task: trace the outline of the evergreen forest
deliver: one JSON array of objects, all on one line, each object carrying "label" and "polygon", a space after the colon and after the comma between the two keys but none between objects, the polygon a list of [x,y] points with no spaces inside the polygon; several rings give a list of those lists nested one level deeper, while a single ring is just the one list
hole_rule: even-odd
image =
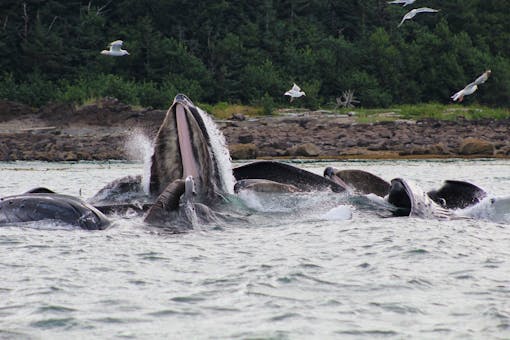
[{"label": "evergreen forest", "polygon": [[[92,98],[111,96],[130,104],[166,109],[176,93],[181,92],[198,102],[211,104],[222,102],[256,105],[290,105],[283,94],[296,82],[307,94],[291,105],[314,108],[329,105],[344,91],[353,90],[362,107],[385,107],[398,104],[449,103],[451,96],[488,69],[492,70],[491,78],[473,95],[466,97],[465,102],[505,108],[510,100],[510,0],[419,0],[405,7],[380,0],[259,0],[249,1],[221,0],[213,1],[191,0],[1,0],[0,5],[0,98],[39,106],[51,102],[82,103]],[[99,54],[112,40],[124,40],[123,47],[131,54],[121,57],[112,57]],[[406,12],[419,7],[430,7],[441,11],[435,13],[422,13],[398,26]]]}]

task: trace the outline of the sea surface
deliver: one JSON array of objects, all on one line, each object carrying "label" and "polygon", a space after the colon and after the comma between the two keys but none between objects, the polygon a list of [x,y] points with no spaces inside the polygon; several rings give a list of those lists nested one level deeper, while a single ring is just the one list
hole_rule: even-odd
[{"label": "sea surface", "polygon": [[[250,211],[244,222],[202,227],[183,234],[172,234],[145,226],[139,216],[116,216],[112,227],[102,231],[86,231],[45,222],[0,228],[0,339],[365,339],[381,338],[414,339],[510,339],[510,229],[508,223],[477,219],[442,221],[413,218],[385,218],[358,208],[341,194],[316,193],[279,199],[244,195],[236,204],[246,204]],[[439,188],[444,179],[470,180],[494,196],[510,195],[510,160],[431,161],[385,161],[303,162],[296,165],[320,174],[326,166],[369,171],[387,180],[398,177],[412,180],[425,189]],[[58,192],[88,198],[110,181],[123,176],[142,174],[142,163],[63,163],[17,162],[0,164],[0,196],[21,193],[34,187],[45,186]]]}]

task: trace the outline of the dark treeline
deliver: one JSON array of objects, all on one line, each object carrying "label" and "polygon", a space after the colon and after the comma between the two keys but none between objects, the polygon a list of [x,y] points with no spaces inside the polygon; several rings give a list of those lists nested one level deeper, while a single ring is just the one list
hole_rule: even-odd
[{"label": "dark treeline", "polygon": [[[505,107],[510,99],[510,23],[508,19],[510,0],[419,0],[412,6],[389,5],[383,0],[263,0],[256,1],[150,0],[97,0],[85,1],[63,0],[1,0],[0,5],[0,97],[38,105],[51,101],[82,102],[93,97],[112,96],[129,103],[164,108],[177,92],[184,92],[196,101],[211,103],[222,101],[257,104],[270,102],[280,104],[287,100],[282,94],[296,82],[308,95],[296,104],[313,107],[332,103],[344,90],[353,89],[362,106],[368,107],[407,103],[430,102],[446,103],[454,92],[461,89],[487,69],[492,69],[492,78],[465,101]],[[99,54],[110,41],[122,39],[129,56],[115,58]],[[411,9],[424,6],[440,9],[439,13],[418,15],[397,28],[402,16]]]}]

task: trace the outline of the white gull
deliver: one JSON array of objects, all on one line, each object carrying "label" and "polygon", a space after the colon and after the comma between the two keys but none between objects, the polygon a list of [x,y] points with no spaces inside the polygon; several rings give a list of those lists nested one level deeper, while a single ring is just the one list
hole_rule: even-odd
[{"label": "white gull", "polygon": [[389,1],[388,4],[403,4],[404,7],[408,5],[412,4],[417,0],[396,0],[392,1]]},{"label": "white gull", "polygon": [[102,55],[115,56],[120,56],[129,55],[129,53],[125,50],[121,49],[123,42],[122,40],[118,40],[111,42],[109,45],[109,50],[102,50],[101,53]]},{"label": "white gull", "polygon": [[406,14],[404,16],[401,22],[398,26],[399,27],[403,24],[405,20],[409,20],[415,17],[417,14],[422,13],[430,13],[439,12],[439,10],[437,10],[430,8],[426,7],[422,7],[422,8],[413,9]]},{"label": "white gull", "polygon": [[300,87],[298,86],[294,83],[292,88],[283,95],[288,96],[290,96],[290,102],[292,102],[294,98],[298,98],[302,96],[306,96],[305,92],[301,91]]},{"label": "white gull", "polygon": [[491,70],[487,70],[474,81],[466,86],[465,88],[459,91],[453,95],[451,97],[452,100],[462,102],[464,97],[464,96],[473,94],[478,88],[478,85],[480,85],[486,82],[491,74]]}]

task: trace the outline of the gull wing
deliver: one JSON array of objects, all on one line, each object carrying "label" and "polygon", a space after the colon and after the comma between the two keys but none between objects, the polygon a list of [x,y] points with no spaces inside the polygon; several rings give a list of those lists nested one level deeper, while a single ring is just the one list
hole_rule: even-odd
[{"label": "gull wing", "polygon": [[462,97],[465,91],[465,89],[463,89],[459,91],[454,94],[450,97],[453,101],[457,101],[460,97]]},{"label": "gull wing", "polygon": [[412,11],[415,11],[415,14],[420,13],[429,12],[427,13],[438,12],[440,11],[438,10],[426,7],[421,7],[423,8],[419,8]]},{"label": "gull wing", "polygon": [[491,73],[490,69],[478,77],[472,84],[479,85],[485,83],[488,79]]},{"label": "gull wing", "polygon": [[120,51],[121,47],[122,47],[123,41],[121,40],[117,40],[110,43],[110,50],[115,51]]},{"label": "gull wing", "polygon": [[414,17],[414,12],[410,17],[411,12],[410,12],[405,15],[404,16],[401,21],[399,25],[396,27],[399,27],[407,20],[413,17]]},{"label": "gull wing", "polygon": [[291,91],[293,91],[300,92],[301,90],[301,88],[294,83],[292,88]]},{"label": "gull wing", "polygon": [[415,0],[392,0],[394,1],[389,1],[388,4],[403,4],[403,6],[406,6],[415,2]]}]

